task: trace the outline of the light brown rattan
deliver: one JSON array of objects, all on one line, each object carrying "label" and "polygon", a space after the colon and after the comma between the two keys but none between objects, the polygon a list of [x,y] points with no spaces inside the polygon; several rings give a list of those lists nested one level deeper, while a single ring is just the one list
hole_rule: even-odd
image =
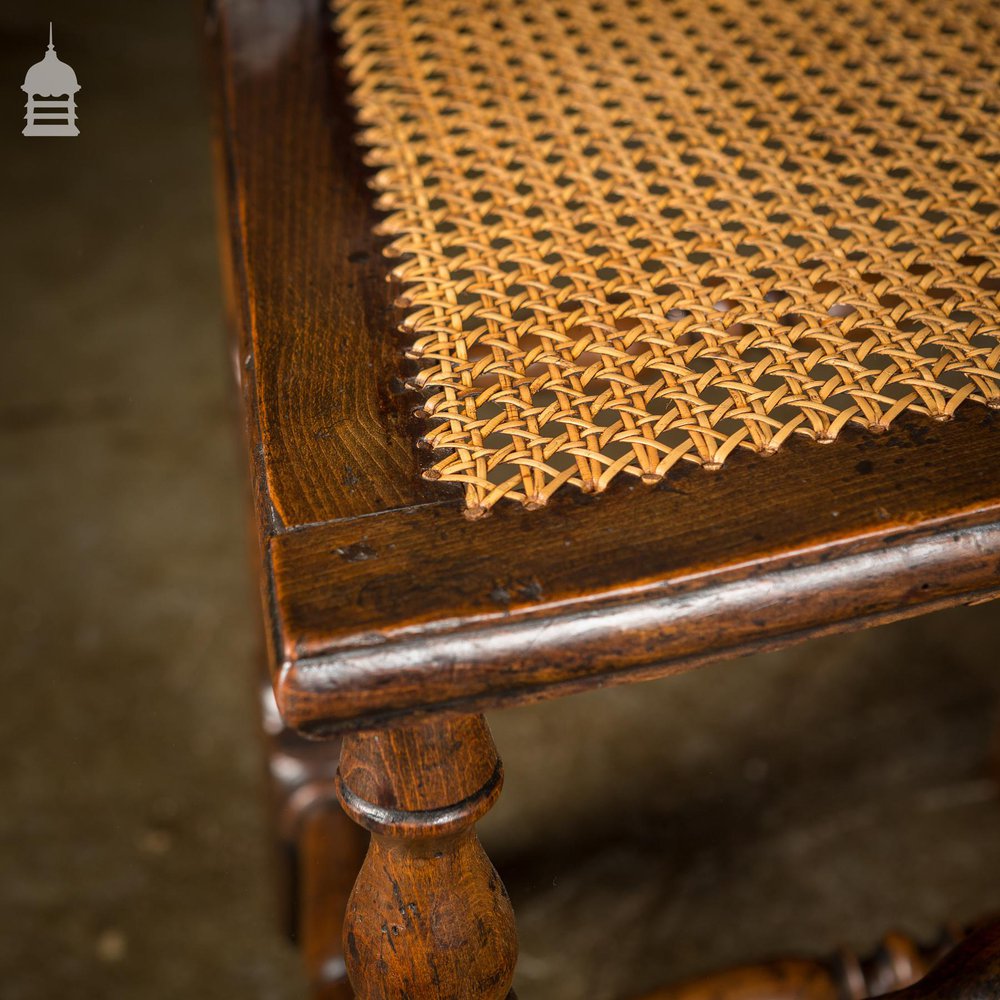
[{"label": "light brown rattan", "polygon": [[380,168],[373,179],[402,296],[430,429],[425,439],[440,454],[426,476],[464,484],[470,516],[483,514],[504,495],[536,507],[566,482],[597,492],[623,471],[656,483],[681,459],[717,468],[738,445],[769,454],[796,432],[829,443],[849,422],[882,431],[905,409],[947,420],[966,399],[1000,407],[1000,7],[997,3],[641,0],[333,0],[369,162]]}]

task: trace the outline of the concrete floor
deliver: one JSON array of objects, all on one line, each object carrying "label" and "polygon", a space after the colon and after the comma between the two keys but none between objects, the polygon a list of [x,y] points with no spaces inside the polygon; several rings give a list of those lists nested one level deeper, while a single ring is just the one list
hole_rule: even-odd
[{"label": "concrete floor", "polygon": [[[254,643],[244,532],[242,459],[232,417],[216,264],[208,128],[195,18],[188,4],[50,3],[59,53],[81,77],[79,139],[31,141],[20,136],[21,75],[43,52],[47,27],[28,3],[0,13],[3,78],[3,324],[0,372],[0,493],[3,515],[0,584],[5,698],[0,720],[0,992],[4,1000],[293,998],[305,995],[295,957],[276,932],[266,843],[252,663]],[[672,978],[786,950],[826,953],[839,943],[870,947],[891,926],[929,935],[942,923],[1000,908],[1000,800],[990,760],[1000,686],[996,663],[1000,608],[981,606],[711,668],[676,679],[497,714],[490,719],[509,773],[505,794],[481,832],[516,901],[522,942],[517,986],[522,1000],[610,1000]]]}]

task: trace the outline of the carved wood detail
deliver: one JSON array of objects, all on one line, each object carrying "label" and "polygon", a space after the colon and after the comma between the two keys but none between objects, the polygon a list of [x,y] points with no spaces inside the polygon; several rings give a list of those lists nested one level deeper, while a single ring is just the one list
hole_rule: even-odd
[{"label": "carved wood detail", "polygon": [[502,767],[483,716],[469,716],[344,737],[337,790],[346,813],[372,833],[369,850],[349,901],[344,936],[348,973],[359,1000],[505,1000],[511,985],[517,949],[513,910],[501,881],[478,840],[473,826],[495,803],[502,785]]}]

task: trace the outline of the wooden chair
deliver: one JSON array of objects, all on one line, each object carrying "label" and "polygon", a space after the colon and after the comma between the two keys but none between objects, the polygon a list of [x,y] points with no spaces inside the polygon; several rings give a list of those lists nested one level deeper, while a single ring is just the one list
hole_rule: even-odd
[{"label": "wooden chair", "polygon": [[[801,58],[795,79],[771,67],[736,119],[773,154],[777,173],[762,180],[750,153],[711,118],[712,103],[752,81],[763,56],[733,3],[669,6],[650,24],[643,3],[577,4],[601,30],[563,37],[558,57],[591,72],[587,37],[599,37],[609,60],[628,45],[609,16],[634,17],[668,67],[681,56],[708,60],[719,86],[706,93],[677,70],[677,99],[657,119],[678,149],[671,176],[680,196],[645,187],[679,253],[673,265],[650,255],[636,218],[618,220],[629,246],[593,272],[608,287],[581,304],[558,291],[562,327],[545,327],[524,288],[505,288],[500,326],[512,335],[477,355],[478,335],[439,317],[485,308],[459,272],[415,241],[405,218],[421,198],[400,193],[401,121],[384,117],[406,94],[385,22],[388,0],[340,4],[339,40],[318,0],[216,0],[205,15],[217,101],[217,156],[233,360],[246,418],[271,686],[265,696],[289,926],[303,948],[316,997],[504,999],[510,990],[517,949],[512,906],[474,831],[500,794],[503,771],[483,710],[671,674],[715,660],[998,596],[1000,548],[997,206],[995,8],[954,13],[962,29],[920,36],[922,11],[893,20],[883,7],[743,5],[769,27],[774,48],[792,38],[798,17],[859,80],[833,122],[809,120],[817,59]],[[979,928],[913,986],[947,947],[923,951],[894,937],[871,959],[777,963],[661,991],[660,1000],[861,997],[897,988],[907,1000],[1000,998],[1000,937]],[[826,246],[809,244],[811,222],[776,214],[724,248],[726,226],[700,231],[687,206],[729,170],[753,197],[805,168],[772,123],[787,105],[789,135],[830,127],[823,168],[852,188],[860,235],[846,216],[829,219]],[[578,15],[511,0],[445,16],[444,26],[396,25],[433,64],[439,28],[459,53],[477,17],[500,46],[516,13],[524,44],[507,45],[509,80],[521,81],[525,50],[548,60],[538,18]],[[900,133],[910,129],[961,210],[994,242],[951,225],[920,186],[881,214],[870,192],[886,156],[898,173]],[[917,80],[876,122],[859,111],[878,59],[902,74],[921,45],[925,61],[964,57],[972,71]],[[762,266],[754,303],[700,245],[741,257],[787,258],[803,275],[791,293]],[[924,225],[937,256],[894,244],[899,270],[866,273],[865,242],[898,226],[904,239]],[[772,346],[748,348],[724,374],[720,357],[787,293],[795,300],[773,324]],[[576,236],[526,231],[520,221],[480,252],[484,261],[519,239],[545,257]],[[703,410],[663,430],[657,420],[676,411],[692,371],[712,375]],[[471,155],[470,205],[483,171],[496,161],[515,203],[527,183],[517,164]],[[365,128],[374,178],[356,144],[342,64],[348,64]],[[591,83],[596,128],[624,129],[598,75]],[[572,424],[579,396],[597,368],[605,380],[585,420]],[[426,301],[436,267],[455,292],[440,315]],[[550,404],[564,418],[558,440],[530,420]],[[807,370],[795,400],[793,367],[819,350],[827,369]],[[730,188],[705,195],[706,213],[733,211]],[[853,273],[858,288],[816,279],[817,268]],[[797,176],[803,206],[824,216],[814,188]],[[633,97],[650,74],[624,55]],[[424,77],[428,91],[448,86],[450,63]],[[716,344],[705,301],[728,319]],[[549,143],[538,177],[567,153]],[[726,52],[748,61],[734,81]],[[390,282],[383,252],[402,257]],[[637,151],[628,177],[648,171]],[[470,266],[472,235],[456,252]],[[793,360],[775,376],[781,349]],[[684,129],[704,128],[700,146]],[[434,141],[418,136],[415,157]]]}]

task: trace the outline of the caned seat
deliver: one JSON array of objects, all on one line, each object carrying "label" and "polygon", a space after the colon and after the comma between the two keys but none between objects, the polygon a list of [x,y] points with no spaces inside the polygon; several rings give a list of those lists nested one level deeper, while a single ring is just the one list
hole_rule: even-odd
[{"label": "caned seat", "polygon": [[[335,0],[331,12],[308,0],[279,7],[221,0],[210,21],[218,84],[218,127],[231,324],[248,428],[271,682],[284,725],[313,737],[344,738],[338,790],[346,812],[376,834],[349,911],[347,963],[358,996],[506,996],[513,961],[512,926],[471,826],[499,794],[501,770],[480,713],[487,708],[668,674],[707,661],[996,596],[1000,555],[1000,11],[995,3],[635,0]],[[491,945],[399,916],[392,949],[372,921],[387,891],[372,872],[389,858],[417,910],[427,897],[499,928]],[[447,832],[464,867],[491,882],[470,905],[445,871],[414,873],[412,851]]]}]

